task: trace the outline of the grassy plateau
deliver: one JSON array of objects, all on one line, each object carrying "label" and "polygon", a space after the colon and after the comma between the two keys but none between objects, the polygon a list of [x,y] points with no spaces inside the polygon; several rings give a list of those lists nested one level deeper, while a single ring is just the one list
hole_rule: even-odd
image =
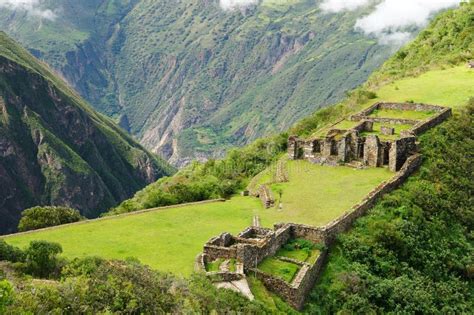
[{"label": "grassy plateau", "polygon": [[223,232],[237,233],[251,224],[254,215],[259,215],[263,225],[269,227],[278,222],[292,222],[319,225],[326,224],[348,210],[378,184],[391,177],[392,173],[385,169],[356,170],[346,167],[329,167],[314,165],[301,161],[290,161],[288,167],[290,175],[290,182],[272,187],[282,191],[283,208],[263,209],[258,198],[246,197],[233,197],[230,201],[180,207],[137,214],[121,216],[25,234],[15,235],[6,238],[8,243],[22,247],[27,246],[30,241],[38,239],[59,242],[63,247],[65,256],[69,258],[89,256],[94,255],[109,258],[121,258],[134,257],[154,268],[186,276],[192,272],[194,259],[208,239]]}]

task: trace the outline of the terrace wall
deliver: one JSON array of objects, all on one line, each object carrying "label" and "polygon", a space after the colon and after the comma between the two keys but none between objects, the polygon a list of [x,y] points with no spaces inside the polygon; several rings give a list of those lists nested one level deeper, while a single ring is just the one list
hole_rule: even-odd
[{"label": "terrace wall", "polygon": [[268,274],[256,268],[253,268],[249,271],[256,276],[265,286],[281,297],[296,309],[301,310],[304,305],[305,300],[317,279],[324,265],[326,258],[328,252],[324,251],[320,255],[314,264],[300,263],[293,261],[292,262],[301,266],[301,268],[291,283],[289,283],[282,279],[276,276]]},{"label": "terrace wall", "polygon": [[418,169],[422,161],[421,155],[416,154],[408,158],[401,170],[390,180],[381,184],[366,196],[362,202],[354,206],[350,211],[345,213],[344,215],[321,228],[321,232],[325,238],[325,243],[328,245],[332,244],[338,234],[349,230],[355,220],[365,215],[368,210],[372,208],[381,197],[397,188],[414,172]]},{"label": "terrace wall", "polygon": [[396,103],[386,102],[382,102],[375,105],[378,105],[376,109],[386,109],[395,110],[416,111],[430,111],[439,112],[444,109],[443,108],[443,107],[435,105],[431,105],[418,103]]},{"label": "terrace wall", "polygon": [[427,120],[421,122],[415,125],[412,131],[414,135],[419,135],[424,132],[440,124],[452,116],[452,109],[450,108],[445,108],[437,114],[434,118]]}]

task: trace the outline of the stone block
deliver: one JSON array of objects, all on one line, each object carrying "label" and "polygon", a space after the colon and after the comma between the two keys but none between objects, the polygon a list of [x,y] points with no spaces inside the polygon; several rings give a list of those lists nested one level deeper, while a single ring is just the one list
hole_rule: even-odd
[{"label": "stone block", "polygon": [[395,128],[386,126],[381,126],[381,127],[380,131],[382,135],[394,135],[395,133]]}]

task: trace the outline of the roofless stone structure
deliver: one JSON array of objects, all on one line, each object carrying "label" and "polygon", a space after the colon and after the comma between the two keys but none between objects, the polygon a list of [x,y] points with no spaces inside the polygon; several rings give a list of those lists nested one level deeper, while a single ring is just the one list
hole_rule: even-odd
[{"label": "roofless stone structure", "polygon": [[[361,166],[380,167],[387,165],[394,172],[398,171],[409,157],[417,152],[416,137],[421,133],[439,124],[451,116],[452,112],[450,108],[432,105],[407,103],[377,103],[361,112],[350,117],[349,120],[357,123],[350,129],[339,128],[337,123],[322,137],[316,137],[304,140],[294,136],[289,137],[288,144],[288,155],[290,159],[304,159],[310,162],[335,166],[341,164],[355,162],[359,162]],[[434,113],[431,117],[423,120],[379,117],[372,115],[377,111],[381,110],[409,111]],[[382,136],[393,136],[396,127],[401,125],[412,125],[409,129],[401,131],[399,137],[394,139],[388,139]],[[382,124],[379,134],[374,133],[374,124]]]}]

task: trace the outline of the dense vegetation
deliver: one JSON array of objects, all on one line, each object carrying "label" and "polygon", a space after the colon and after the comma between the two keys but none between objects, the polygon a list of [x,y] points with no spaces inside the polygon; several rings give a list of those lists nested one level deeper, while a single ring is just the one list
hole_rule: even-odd
[{"label": "dense vegetation", "polygon": [[[127,261],[107,260],[95,257],[67,261],[58,257],[61,248],[58,244],[43,242],[32,242],[19,259],[8,259],[21,251],[0,241],[0,260],[10,260],[10,263],[3,263],[0,267],[0,313],[5,314],[118,314],[205,313],[227,314],[237,312],[259,314],[269,313],[265,306],[257,302],[250,302],[242,296],[230,291],[217,289],[204,277],[197,275],[188,280],[180,279],[168,274],[156,272],[141,264],[135,259],[128,259]],[[31,281],[30,276],[38,278]],[[38,280],[39,277],[48,281]]]},{"label": "dense vegetation", "polygon": [[465,109],[449,122],[425,134],[421,139],[424,162],[422,169],[400,189],[386,196],[371,212],[368,216],[358,220],[357,225],[350,233],[341,236],[336,247],[332,252],[325,272],[320,282],[313,291],[307,311],[311,313],[317,312],[330,313],[341,311],[360,313],[429,313],[434,314],[467,313],[474,308],[474,240],[472,232],[474,227],[474,183],[472,179],[474,172],[472,161],[474,157],[474,98]]},{"label": "dense vegetation", "polygon": [[60,72],[100,111],[119,120],[122,126],[141,139],[142,143],[178,163],[208,156],[220,156],[224,149],[248,143],[256,138],[285,130],[296,121],[317,109],[341,100],[345,92],[364,82],[369,74],[391,54],[391,47],[378,45],[377,41],[353,30],[355,21],[364,9],[340,14],[324,14],[319,8],[320,1],[309,0],[289,1],[262,1],[261,5],[241,11],[225,12],[218,5],[219,1],[190,0],[186,1],[102,0],[75,1],[50,0],[48,6],[63,9],[54,21],[42,20],[6,10],[0,13],[0,26]]},{"label": "dense vegetation", "polygon": [[24,210],[18,226],[18,231],[22,232],[55,226],[70,223],[77,222],[83,219],[78,210],[66,207],[57,207],[51,206],[49,207],[35,207]]},{"label": "dense vegetation", "polygon": [[167,163],[148,152],[124,132],[109,119],[96,112],[57,76],[44,65],[2,32],[0,32],[0,216],[0,234],[16,231],[22,209],[38,205],[58,205],[76,208],[86,217],[96,217],[102,212],[128,198],[138,190],[164,176],[172,174],[174,170]]},{"label": "dense vegetation", "polygon": [[230,151],[224,159],[218,160],[210,160],[205,163],[194,163],[179,172],[172,177],[165,177],[136,193],[134,197],[125,201],[107,214],[117,214],[156,207],[217,198],[227,198],[244,188],[250,178],[256,175],[278,159],[280,155],[286,148],[286,133],[273,138],[258,140],[244,148]]}]

